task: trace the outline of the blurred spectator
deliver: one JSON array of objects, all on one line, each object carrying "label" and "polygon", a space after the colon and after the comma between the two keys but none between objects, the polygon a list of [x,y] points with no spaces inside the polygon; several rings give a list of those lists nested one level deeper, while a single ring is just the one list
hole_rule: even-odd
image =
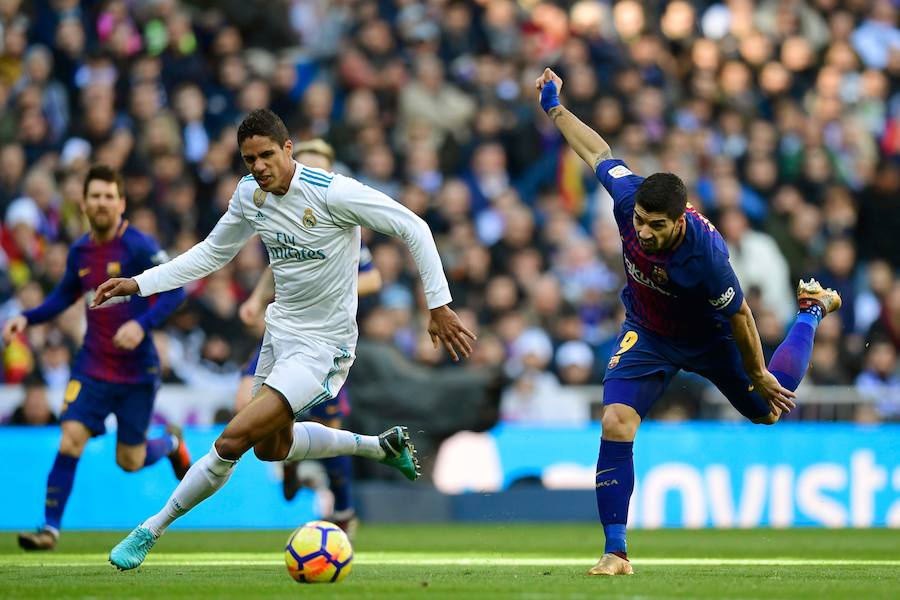
[{"label": "blurred spectator", "polygon": [[892,287],[894,276],[890,265],[885,261],[872,261],[867,265],[865,283],[861,288],[856,306],[855,324],[857,332],[866,332],[875,321],[881,316],[882,306]]},{"label": "blurred spectator", "polygon": [[568,341],[557,349],[555,357],[555,364],[561,383],[568,385],[585,385],[591,382],[594,358],[592,348],[587,344],[580,341]]},{"label": "blurred spectator", "polygon": [[876,405],[879,415],[884,419],[895,419],[900,418],[900,373],[898,373],[897,352],[893,344],[886,340],[877,339],[870,344],[866,355],[865,368],[856,380],[856,387],[860,394]]},{"label": "blurred spectator", "polygon": [[474,115],[476,107],[474,101],[453,85],[446,81],[444,67],[440,60],[434,57],[426,56],[420,58],[415,67],[415,80],[405,86],[399,97],[399,135],[406,140],[410,129],[418,122],[427,123],[432,129],[435,147],[440,147],[449,136],[459,143],[466,140],[469,121]]},{"label": "blurred spectator", "polygon": [[859,225],[857,231],[857,241],[859,245],[861,258],[868,259],[884,259],[890,262],[895,269],[900,268],[900,238],[895,232],[900,230],[900,166],[884,161],[878,168],[873,180],[861,193],[859,200]]},{"label": "blurred spectator", "polygon": [[31,426],[37,426],[52,425],[58,422],[56,415],[52,412],[48,401],[47,386],[40,372],[36,370],[23,380],[24,397],[21,404],[17,407],[8,420],[8,425]]},{"label": "blurred spectator", "polygon": [[900,280],[896,280],[891,286],[883,300],[881,313],[879,317],[872,325],[868,333],[869,341],[881,338],[893,344],[896,351],[900,352]]},{"label": "blurred spectator", "polygon": [[888,64],[888,58],[891,53],[900,51],[900,31],[897,27],[897,11],[895,5],[889,0],[874,0],[868,15],[852,34],[851,40],[855,49],[868,67],[879,69],[884,69]]},{"label": "blurred spectator", "polygon": [[788,266],[773,239],[765,233],[751,230],[745,214],[733,208],[722,213],[720,220],[720,230],[729,247],[730,261],[745,293],[756,287],[761,295],[762,305],[777,316],[782,325],[788,324],[796,312],[796,302],[790,286]]},{"label": "blurred spectator", "polygon": [[525,332],[513,343],[510,359],[507,364],[507,372],[513,379],[513,383],[502,393],[500,407],[500,418],[506,422],[519,422],[533,424],[575,424],[585,422],[588,418],[587,406],[575,396],[563,393],[558,378],[547,370],[552,358],[552,345],[548,337],[540,330],[533,329]]},{"label": "blurred spectator", "polygon": [[816,278],[823,286],[832,288],[840,293],[842,301],[841,315],[845,332],[849,333],[855,331],[855,326],[857,285],[855,281],[856,251],[851,240],[844,238],[838,238],[827,243],[824,256],[824,269],[816,273]]}]

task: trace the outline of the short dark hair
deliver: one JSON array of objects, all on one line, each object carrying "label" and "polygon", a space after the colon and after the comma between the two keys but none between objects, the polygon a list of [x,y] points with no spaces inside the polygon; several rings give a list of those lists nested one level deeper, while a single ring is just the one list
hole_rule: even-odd
[{"label": "short dark hair", "polygon": [[255,136],[259,136],[268,137],[279,144],[279,146],[283,146],[289,137],[288,131],[284,123],[280,117],[272,111],[268,109],[257,109],[248,114],[240,124],[237,133],[237,139],[239,147],[246,139]]},{"label": "short dark hair", "polygon": [[88,171],[84,180],[83,191],[84,196],[87,197],[89,183],[94,180],[98,180],[115,183],[117,187],[120,197],[125,197],[125,188],[123,179],[120,173],[116,170],[104,164],[94,164]]},{"label": "short dark hair", "polygon": [[650,175],[640,185],[635,196],[635,203],[648,212],[653,213],[664,213],[674,221],[684,214],[687,204],[687,193],[685,185],[679,177],[671,173],[660,172]]}]

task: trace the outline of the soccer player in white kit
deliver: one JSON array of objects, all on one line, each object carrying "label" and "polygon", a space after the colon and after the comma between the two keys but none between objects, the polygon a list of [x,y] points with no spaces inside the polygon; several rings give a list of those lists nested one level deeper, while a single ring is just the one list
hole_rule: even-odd
[{"label": "soccer player in white kit", "polygon": [[361,435],[311,422],[293,422],[302,412],[338,392],[353,361],[356,342],[357,276],[361,225],[405,240],[419,269],[430,314],[428,330],[436,346],[441,342],[454,360],[468,356],[475,337],[448,306],[451,297],[437,249],[427,225],[408,209],[381,193],[347,177],[296,163],[292,158],[292,145],[283,121],[269,109],[252,111],[240,124],[237,135],[241,156],[251,173],[240,181],[226,212],[206,239],[175,259],[132,278],[112,278],[97,288],[95,307],[115,296],[149,296],[202,278],[227,264],[255,232],[259,234],[268,251],[276,285],[276,299],[266,310],[266,332],[254,381],[254,400],[231,420],[210,450],[193,465],[160,512],[144,521],[110,552],[110,563],[122,570],[138,567],[169,524],[224,486],[239,458],[252,447],[260,460],[275,461],[354,455],[375,459],[395,467],[411,480],[418,476],[414,450],[404,427],[395,427],[378,436]]}]

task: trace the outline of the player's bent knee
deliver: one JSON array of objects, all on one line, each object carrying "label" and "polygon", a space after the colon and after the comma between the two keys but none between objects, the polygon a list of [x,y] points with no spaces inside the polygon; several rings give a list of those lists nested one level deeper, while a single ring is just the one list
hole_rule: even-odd
[{"label": "player's bent knee", "polygon": [[90,432],[85,426],[78,422],[74,421],[64,421],[62,425],[62,435],[59,449],[61,453],[69,456],[80,457],[90,437]]},{"label": "player's bent knee", "polygon": [[605,406],[601,420],[603,438],[614,441],[632,441],[640,424],[640,417],[634,409],[626,405],[613,403]]},{"label": "player's bent knee", "polygon": [[216,450],[220,457],[227,460],[236,460],[242,456],[251,446],[249,439],[245,436],[228,435],[228,431],[226,429],[215,443]]},{"label": "player's bent knee", "polygon": [[290,449],[289,447],[266,445],[265,446],[257,445],[253,449],[255,455],[260,461],[275,462],[280,461],[285,459]]},{"label": "player's bent knee", "polygon": [[772,425],[778,422],[780,416],[774,413],[770,413],[763,417],[755,418],[750,420],[755,424]]},{"label": "player's bent knee", "polygon": [[117,457],[117,465],[125,471],[128,472],[134,472],[138,471],[143,467],[144,459],[142,458],[138,459],[137,457],[126,456],[124,457]]},{"label": "player's bent knee", "polygon": [[64,435],[61,439],[59,449],[60,453],[69,456],[80,457],[83,452],[85,446],[85,442],[74,440]]}]

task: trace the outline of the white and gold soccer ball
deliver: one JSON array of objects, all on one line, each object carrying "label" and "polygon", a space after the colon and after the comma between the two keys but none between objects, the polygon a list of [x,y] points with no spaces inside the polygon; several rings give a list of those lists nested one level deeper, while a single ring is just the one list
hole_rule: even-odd
[{"label": "white and gold soccer ball", "polygon": [[333,523],[319,520],[306,523],[294,531],[289,538],[285,550],[285,561],[289,575],[296,581],[302,583],[336,583],[344,579],[351,571],[353,552],[350,542],[343,530]]}]

